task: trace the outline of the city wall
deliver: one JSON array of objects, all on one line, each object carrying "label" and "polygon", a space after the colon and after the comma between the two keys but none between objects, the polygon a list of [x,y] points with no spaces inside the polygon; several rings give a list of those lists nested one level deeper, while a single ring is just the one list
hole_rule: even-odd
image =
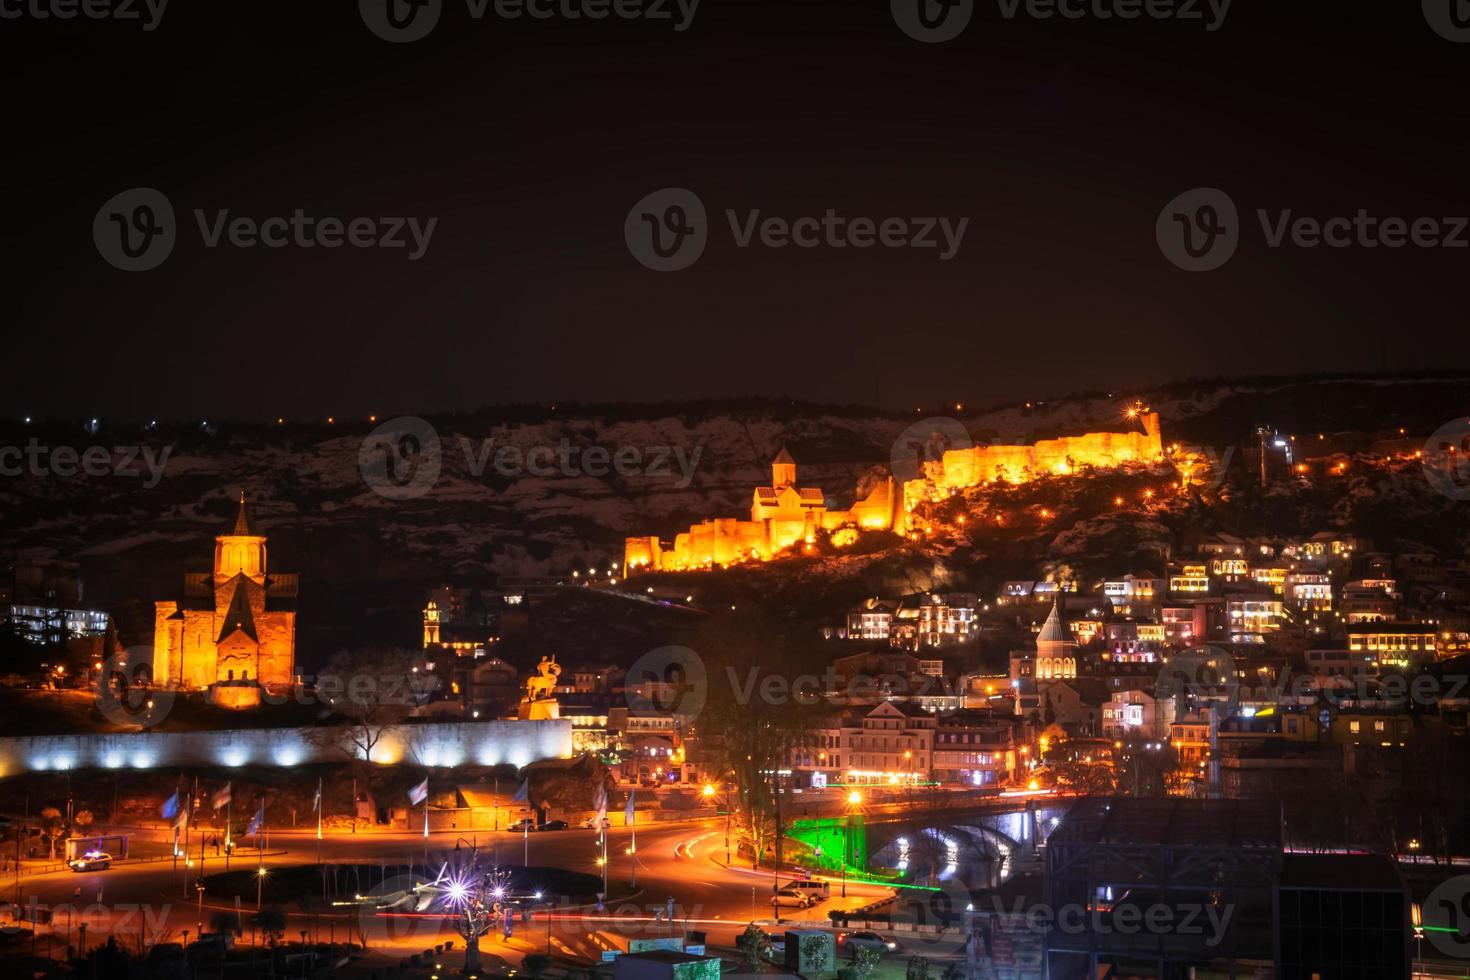
[{"label": "city wall", "polygon": [[[121,733],[0,737],[0,778],[26,772],[83,769],[145,769],[161,767],[276,766],[341,763],[347,758],[339,740],[324,736],[322,729],[241,729],[185,732],[146,731]],[[387,730],[372,750],[372,762],[385,765],[404,764],[433,767],[509,764],[520,766],[539,760],[569,757],[572,753],[572,726],[570,720],[460,722],[406,724]]]}]

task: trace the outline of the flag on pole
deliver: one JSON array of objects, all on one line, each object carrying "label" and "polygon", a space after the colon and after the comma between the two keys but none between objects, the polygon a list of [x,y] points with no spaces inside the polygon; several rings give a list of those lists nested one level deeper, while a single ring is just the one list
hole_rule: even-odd
[{"label": "flag on pole", "polygon": [[263,797],[255,814],[251,819],[246,830],[246,836],[253,836],[259,833],[265,822],[265,802]]},{"label": "flag on pole", "polygon": [[519,803],[529,802],[529,780],[525,779],[512,798],[512,802]]},{"label": "flag on pole", "polygon": [[629,825],[633,825],[635,812],[636,789],[632,789],[629,793],[628,801],[625,810],[625,823]]},{"label": "flag on pole", "polygon": [[428,793],[428,778],[426,777],[421,783],[411,788],[408,794],[411,805],[417,805],[422,803],[427,799]]},{"label": "flag on pole", "polygon": [[185,826],[189,822],[190,812],[192,807],[186,805],[180,808],[172,823],[175,829]]},{"label": "flag on pole", "polygon": [[181,793],[176,789],[174,793],[160,806],[160,816],[165,819],[174,820],[181,811]]},{"label": "flag on pole", "polygon": [[596,812],[596,826],[599,830],[605,825],[607,818],[607,794],[605,785],[599,785],[597,791],[595,799]]},{"label": "flag on pole", "polygon": [[213,794],[211,800],[213,810],[216,811],[230,802],[232,795],[232,788],[231,783],[227,782],[224,787]]},{"label": "flag on pole", "polygon": [[319,782],[315,794],[312,808],[313,812],[320,812],[322,799],[322,781],[319,777]]}]

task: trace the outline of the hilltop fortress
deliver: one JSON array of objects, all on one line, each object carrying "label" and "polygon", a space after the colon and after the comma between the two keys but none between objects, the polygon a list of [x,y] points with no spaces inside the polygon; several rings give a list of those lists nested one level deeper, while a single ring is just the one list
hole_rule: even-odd
[{"label": "hilltop fortress", "polygon": [[814,544],[817,531],[831,532],[834,543],[850,544],[861,530],[908,530],[909,516],[923,502],[940,500],[961,489],[989,482],[1023,483],[1040,476],[1069,474],[1084,466],[1105,467],[1154,462],[1164,457],[1159,413],[1137,408],[1128,411],[1128,418],[1139,421],[1142,431],[1088,433],[1022,445],[985,446],[948,450],[937,460],[925,461],[921,475],[898,486],[891,474],[847,510],[828,509],[822,489],[797,486],[796,462],[784,446],[772,462],[772,485],[754,488],[749,520],[730,517],[706,520],[677,535],[669,548],[657,536],[629,537],[625,543],[624,567],[628,573],[641,569],[672,571],[715,567],[753,560],[769,560],[792,546]]}]

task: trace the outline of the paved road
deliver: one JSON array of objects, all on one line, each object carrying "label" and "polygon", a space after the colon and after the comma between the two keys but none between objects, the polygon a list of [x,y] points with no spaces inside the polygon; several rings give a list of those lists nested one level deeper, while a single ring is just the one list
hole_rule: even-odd
[{"label": "paved road", "polygon": [[[503,943],[498,933],[483,940],[485,950],[515,964],[526,952],[546,949],[548,923],[553,953],[593,960],[605,949],[626,949],[628,939],[668,935],[667,902],[673,898],[675,923],[706,932],[710,946],[731,947],[735,936],[752,919],[769,920],[772,876],[742,868],[727,868],[710,859],[723,856],[723,822],[708,820],[651,826],[637,829],[637,890],[631,887],[630,830],[615,827],[609,836],[611,898],[603,915],[590,908],[536,912],[529,927],[517,921],[511,943]],[[24,879],[22,901],[54,909],[56,942],[77,941],[80,924],[86,923],[89,947],[113,935],[128,946],[178,939],[183,929],[197,935],[200,914],[194,891],[185,892],[183,868],[176,872],[169,863],[128,865],[125,861],[106,871],[75,874],[64,872]],[[598,875],[596,833],[584,829],[523,835],[507,833],[434,833],[427,843],[430,867],[463,858],[472,841],[507,865],[520,865],[528,848],[530,866],[551,866]],[[343,909],[330,916],[299,912],[288,904],[287,938],[296,939],[304,928],[323,939],[361,932],[376,955],[396,958],[449,939],[464,947],[450,922],[435,914],[374,914]],[[424,866],[425,841],[421,833],[373,833],[328,835],[320,847],[325,862],[375,864]],[[264,869],[313,863],[318,845],[312,833],[273,833],[269,853],[258,862]],[[855,908],[892,892],[874,885],[849,883],[845,899],[834,881],[833,898],[801,916],[822,920],[830,908]],[[229,909],[233,902],[206,895],[202,918],[207,928],[212,909]],[[237,852],[230,867],[252,869],[258,861],[253,852]],[[209,854],[203,867],[206,875],[223,869],[224,861]],[[240,896],[247,919],[256,904],[253,892]],[[455,966],[463,953],[448,954]]]}]

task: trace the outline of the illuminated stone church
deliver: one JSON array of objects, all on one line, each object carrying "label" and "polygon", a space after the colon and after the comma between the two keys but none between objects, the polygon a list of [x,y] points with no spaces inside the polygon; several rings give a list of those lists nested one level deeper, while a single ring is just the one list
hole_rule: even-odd
[{"label": "illuminated stone church", "polygon": [[181,690],[211,690],[217,702],[230,707],[248,707],[258,702],[261,687],[277,691],[293,684],[297,575],[268,572],[266,538],[253,526],[242,491],[237,517],[229,531],[216,537],[212,573],[186,573],[181,600],[155,602],[154,684]]},{"label": "illuminated stone church", "polygon": [[1062,610],[1062,595],[1059,590],[1055,603],[1036,638],[1035,674],[1036,680],[1048,680],[1075,679],[1078,675],[1078,645],[1068,629]]}]

